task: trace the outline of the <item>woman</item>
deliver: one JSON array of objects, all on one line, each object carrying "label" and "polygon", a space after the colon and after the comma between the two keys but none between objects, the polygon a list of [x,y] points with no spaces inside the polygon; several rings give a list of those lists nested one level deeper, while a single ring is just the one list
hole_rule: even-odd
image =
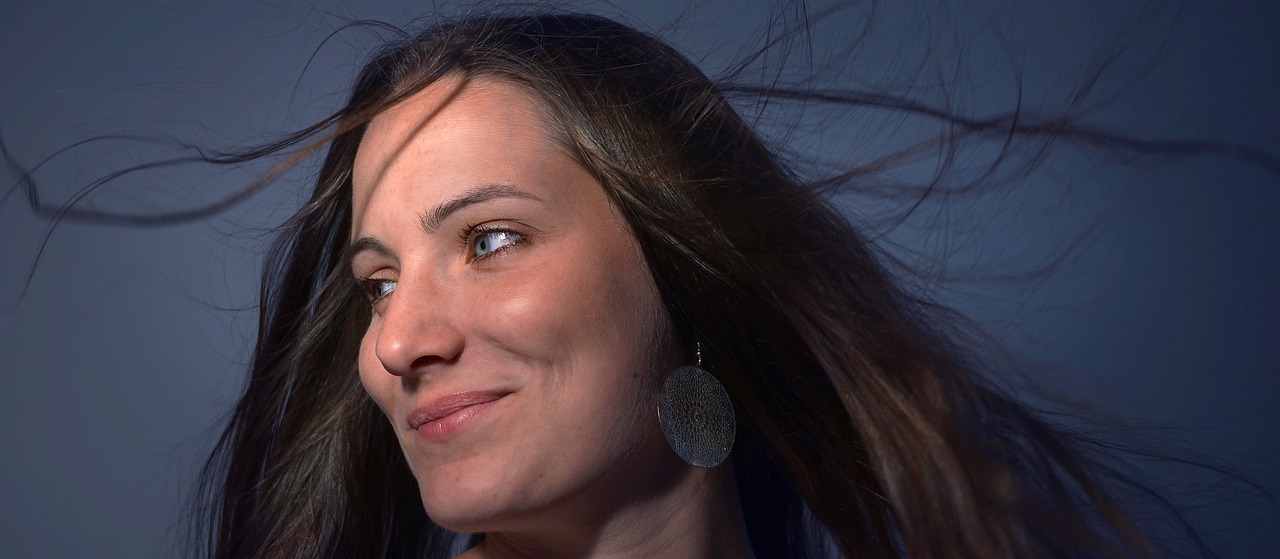
[{"label": "woman", "polygon": [[[217,557],[444,557],[455,551],[453,531],[475,533],[464,557],[577,556],[750,557],[946,557],[1155,556],[1079,442],[988,385],[959,334],[947,329],[943,313],[903,290],[854,228],[830,205],[824,187],[799,180],[768,150],[699,70],[668,46],[622,25],[590,15],[482,16],[446,23],[389,46],[365,67],[344,110],[281,146],[336,126],[310,146],[329,145],[313,196],[285,229],[266,269],[258,343],[249,384],[208,470],[216,500],[206,552]],[[732,411],[715,406],[722,383]]]},{"label": "woman", "polygon": [[[885,242],[876,222],[856,234],[826,207],[827,195],[873,191],[867,204],[851,206],[858,215],[903,192],[912,169],[892,156],[958,165],[945,173],[943,186],[968,179],[958,170],[972,151],[948,158],[956,143],[920,144],[924,149],[897,151],[893,128],[825,122],[822,131],[850,130],[859,137],[806,145],[791,120],[777,129],[795,135],[802,158],[847,147],[832,182],[793,178],[784,163],[769,164],[758,143],[695,74],[678,88],[667,82],[687,76],[683,65],[646,40],[602,23],[589,35],[622,38],[599,44],[568,31],[542,48],[484,49],[505,42],[501,30],[472,26],[428,36],[422,50],[456,37],[486,54],[460,62],[424,55],[400,74],[372,72],[364,101],[333,122],[343,139],[320,198],[293,223],[269,276],[257,375],[219,460],[211,464],[209,496],[219,502],[206,555],[417,555],[461,553],[468,538],[432,528],[434,525],[486,532],[468,547],[493,555],[540,535],[543,547],[615,543],[628,534],[646,544],[685,543],[684,551],[731,555],[742,549],[743,531],[755,556],[801,556],[805,542],[834,557],[835,544],[824,544],[827,532],[865,555],[998,555],[985,549],[1001,535],[1032,533],[1005,555],[1037,555],[1038,546],[1073,554],[1079,547],[1119,547],[1142,539],[1107,535],[1124,522],[1088,517],[1086,526],[1071,526],[1074,499],[1086,500],[1085,489],[1054,486],[1055,475],[1073,475],[1051,463],[1070,463],[1076,444],[973,382],[975,373],[1006,379],[1015,370],[982,354],[982,345],[938,311],[897,293],[911,276],[877,270],[870,256]],[[184,462],[172,447],[190,439],[190,422],[203,423],[215,378],[241,378],[227,373],[226,355],[237,350],[181,335],[200,320],[227,316],[191,302],[215,298],[200,289],[223,276],[225,262],[207,266],[208,244],[172,249],[167,240],[191,236],[190,230],[122,231],[60,226],[19,312],[0,311],[0,355],[5,355],[6,454],[1,492],[9,510],[0,544],[10,556],[144,555],[162,529],[187,520],[166,511],[159,496],[173,493],[186,481],[168,473]],[[1157,158],[1162,163],[1120,183],[1101,182],[1073,162],[1068,177],[1049,185],[977,182],[995,188],[981,191],[1022,203],[1043,193],[1116,211],[1104,236],[1086,238],[1084,251],[1032,248],[1034,255],[1065,254],[1051,278],[1023,282],[995,282],[997,304],[1021,298],[1004,290],[1030,284],[1044,299],[1024,303],[1015,335],[1051,337],[1049,345],[1072,353],[1049,361],[1075,363],[1075,371],[1041,368],[1042,380],[1075,391],[1094,382],[1110,390],[1106,405],[1127,415],[1180,424],[1216,423],[1213,438],[1240,430],[1223,428],[1221,410],[1246,407],[1222,402],[1231,390],[1269,402],[1265,383],[1274,367],[1266,328],[1241,326],[1253,314],[1273,326],[1266,290],[1276,272],[1269,271],[1259,237],[1275,221],[1264,212],[1274,199],[1274,175],[1245,188],[1228,174],[1241,171],[1239,160],[1215,167],[1212,177],[1178,177],[1188,189],[1163,180],[1205,167]],[[10,169],[17,181],[0,206],[22,210],[24,187],[33,208],[55,219],[153,224],[198,221],[198,226],[223,223],[207,217],[223,205],[164,215],[162,195],[190,196],[182,175],[101,175],[111,181],[83,202],[58,203],[57,184],[90,190],[82,179],[59,180],[56,166],[30,165],[19,149],[42,145],[39,135],[14,124],[27,117],[42,132],[97,134],[104,114],[131,128],[169,117],[205,125],[219,124],[198,109],[220,110],[237,83],[262,94],[299,68],[281,50],[300,45],[310,55],[316,41],[289,35],[264,47],[255,31],[279,37],[277,28],[225,8],[187,7],[202,16],[161,25],[114,3],[108,9],[60,10],[50,19],[25,12],[9,21],[15,43],[25,45],[12,60],[42,61],[9,82],[6,99],[16,111],[3,115]],[[797,98],[823,117],[864,117],[949,106],[921,92],[930,70],[916,70],[899,49],[929,48],[914,32],[933,18],[907,18],[905,31],[893,10],[877,10],[873,37],[832,60],[888,60],[911,77],[913,88],[898,89],[872,63],[849,73],[904,97],[821,97],[811,91],[723,86],[760,136],[777,115],[758,108]],[[684,464],[714,464],[728,437],[695,448],[675,437],[672,445],[661,427],[700,424],[668,421],[691,414],[663,413],[668,379],[704,383],[703,369],[732,393],[736,437],[728,458],[709,469]],[[388,228],[464,194],[441,189],[494,187],[479,192],[501,205],[527,201],[504,186],[535,195],[550,213],[551,193],[595,193],[536,232],[509,222],[516,215],[480,216],[461,223],[441,221],[435,237],[416,224]],[[941,99],[960,107],[933,112],[928,124],[946,123],[945,133],[977,135],[969,146],[985,154],[1038,156],[1037,124],[1024,111],[1016,123],[983,118],[983,106],[1014,107],[1012,99],[989,104],[964,102],[979,91],[961,83]],[[103,73],[83,70],[116,64],[140,67],[139,53],[109,54],[109,46],[168,45],[148,52],[182,53],[175,96],[193,100],[171,114],[151,101],[156,89],[139,87],[131,73],[126,88],[133,97],[99,83]],[[468,122],[460,116],[479,102],[523,109],[485,112],[495,123],[469,132],[508,132],[501,145],[522,148],[482,151],[500,140],[477,140],[427,170],[373,156],[376,143],[406,148],[447,140],[442,123]],[[1272,145],[1231,126],[1225,112],[1264,128],[1270,104],[1248,103],[1249,84],[1240,75],[1174,104],[1196,117],[1221,121],[1220,134],[1197,130],[1188,135],[1238,139],[1255,145]],[[1183,21],[1196,24],[1169,34],[1177,68],[1188,52],[1262,61],[1274,49],[1223,47],[1250,34],[1212,32],[1212,23],[1231,8],[1187,6]],[[1129,89],[1124,99],[1152,106],[1164,137],[1176,137],[1163,129],[1171,112],[1159,92],[1187,93],[1170,78],[1130,78],[1129,56],[1106,60]],[[1030,50],[1025,99],[1038,99],[1036,68],[1069,75],[1067,86],[1087,84],[1069,64],[1089,57],[1076,51],[1036,65],[1035,50],[1052,43],[1013,38],[1016,51]],[[272,53],[288,70],[264,72],[260,82],[235,81],[263,67],[257,58],[230,67],[236,76],[219,75],[187,53]],[[1012,214],[980,203],[960,226],[942,217],[923,217],[930,240],[941,238],[956,247],[965,227]],[[446,247],[488,284],[424,274],[425,249]],[[425,429],[453,433],[424,439],[406,429],[420,420],[420,428],[448,409],[501,395],[490,411]],[[290,126],[259,117],[274,114],[257,98],[253,109],[229,109],[244,118],[228,124],[235,138]],[[1122,111],[1049,121],[1049,132],[1078,133],[1079,121],[1107,122],[1112,129],[1129,130]],[[598,74],[555,71],[606,52],[644,64],[606,66]],[[967,209],[981,194],[933,193],[915,217],[940,208]],[[1226,550],[1247,540],[1259,550],[1268,530],[1241,528],[1211,535]],[[130,160],[109,170],[157,160],[114,137],[94,143]],[[1080,259],[1101,264],[1087,272],[1094,296],[1099,283],[1104,293],[1065,313],[1057,308],[1079,303]],[[546,61],[548,49],[577,35],[593,54]],[[333,127],[298,136],[302,155],[327,149]],[[50,61],[34,54],[39,44],[85,54],[87,62]],[[505,73],[479,71],[475,60],[540,60]],[[1046,314],[1095,321],[1108,329],[1073,325],[1045,333]],[[91,174],[105,155],[72,151],[73,171]],[[1003,21],[998,28],[1038,38],[1036,17]],[[1098,133],[1068,137],[1092,147],[1125,147]],[[411,172],[417,198],[385,202]],[[96,238],[91,248],[78,244],[59,272],[68,240],[85,231]],[[216,160],[252,177],[258,170],[240,165],[264,152]],[[198,171],[199,178],[236,188],[251,180]],[[392,135],[388,123],[421,122],[421,134]],[[1137,264],[1109,266],[1117,240]],[[481,445],[486,451],[450,458],[435,450]],[[148,99],[140,113],[122,117],[119,101]],[[85,106],[62,97],[66,90],[101,94]],[[432,117],[435,97],[456,87],[456,99],[437,103],[449,118]],[[1054,222],[1073,217],[1073,208],[1052,207],[1041,215]],[[51,39],[51,21],[73,26],[75,37]],[[195,43],[213,33],[203,48],[171,46],[174,34]],[[1088,181],[1119,188],[1063,194]],[[439,63],[438,79],[418,79],[413,71]],[[92,85],[40,76],[60,69]],[[973,50],[986,36],[976,30],[958,44]],[[581,216],[591,216],[592,243],[582,242]],[[39,231],[24,214],[0,222]],[[386,167],[352,180],[339,180],[349,170]],[[29,271],[24,254],[10,254],[16,273]],[[1018,179],[1030,172],[1018,162],[1002,166]],[[635,553],[674,555],[679,550],[633,547]],[[327,274],[334,283],[320,305],[314,305]],[[1068,11],[1087,13],[1085,28],[1096,30],[1091,11],[1073,4]],[[467,488],[502,488],[492,501]],[[253,197],[248,213],[271,207],[271,201]],[[617,340],[650,332],[653,339],[626,345]],[[1140,53],[1145,42],[1123,33],[1124,43]],[[591,180],[537,180],[556,175],[579,179],[584,168]],[[219,322],[207,337],[237,330]],[[1231,65],[1201,64],[1197,76]],[[1174,415],[1196,407],[1220,414]],[[110,213],[112,201],[128,202],[127,210]],[[189,82],[214,83],[215,96]],[[1257,448],[1221,441],[1217,449]],[[972,247],[1005,247],[1001,238]],[[953,52],[940,45],[938,55],[948,63]],[[111,273],[109,265],[130,266],[129,273]],[[680,27],[701,29],[690,15]],[[978,114],[977,121],[956,120],[958,114]],[[1060,18],[1040,17],[1054,31]],[[631,390],[633,398],[599,395]],[[983,19],[968,6],[958,15]],[[200,147],[221,142],[198,135]],[[307,17],[290,12],[287,26]],[[328,91],[304,82],[301,91]]]}]

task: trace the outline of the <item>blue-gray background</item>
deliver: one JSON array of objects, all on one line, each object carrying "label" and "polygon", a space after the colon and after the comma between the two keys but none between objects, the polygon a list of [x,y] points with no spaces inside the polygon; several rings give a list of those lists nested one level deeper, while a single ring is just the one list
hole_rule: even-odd
[{"label": "blue-gray background", "polygon": [[[1280,179],[1235,161],[1146,157],[1117,168],[1111,155],[1084,154],[1067,149],[1027,184],[946,204],[884,237],[918,266],[944,259],[961,281],[939,286],[939,296],[969,313],[1034,365],[1030,382],[1108,422],[1146,424],[1143,439],[1227,463],[1271,489],[1280,486],[1276,461],[1280,354]],[[272,225],[290,213],[306,181],[289,179],[225,214],[193,224],[148,230],[66,222],[53,231],[28,292],[21,291],[49,221],[34,216],[8,171],[0,205],[0,320],[0,557],[160,557],[181,554],[174,545],[186,517],[182,501],[240,385],[253,335],[256,270]],[[346,20],[369,18],[403,24],[424,13],[456,13],[456,4],[395,1],[269,2],[85,1],[7,2],[0,23],[0,132],[13,155],[27,167],[79,139],[118,132],[165,134],[214,148],[251,144],[301,126],[335,108],[374,35],[357,29],[319,45]],[[1090,60],[1117,55],[1094,99],[1110,99],[1091,121],[1138,135],[1241,142],[1280,154],[1280,9],[1271,3],[1232,1],[1170,7],[1131,3],[991,0],[936,10],[893,1],[877,4],[871,33],[854,51],[844,51],[871,4],[860,2],[814,33],[815,60],[833,52],[851,83],[930,99],[953,98],[960,110],[982,114],[1009,108],[1019,70],[1027,106],[1054,109],[1086,78]],[[672,0],[631,4],[567,4],[628,19],[673,41],[713,70],[758,42],[777,3]],[[1158,466],[1171,495],[1188,502],[1212,543],[1225,556],[1269,557],[1279,544],[1277,510],[1236,489],[1207,486],[1194,471]],[[184,168],[136,177],[89,197],[87,206],[145,213],[198,205],[245,184],[264,170],[260,165],[234,169]],[[37,174],[42,196],[55,207],[103,172],[173,153],[174,143],[107,142],[57,158]],[[781,121],[802,131],[793,139],[803,152],[865,158],[926,124],[874,115],[837,123],[823,136],[810,136],[806,119]],[[875,218],[893,206],[854,208]]]}]

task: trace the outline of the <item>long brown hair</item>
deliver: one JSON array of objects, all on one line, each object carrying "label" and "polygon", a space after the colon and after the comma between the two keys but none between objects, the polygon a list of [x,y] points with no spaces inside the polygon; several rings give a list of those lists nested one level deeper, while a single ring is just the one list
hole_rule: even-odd
[{"label": "long brown hair", "polygon": [[[691,348],[695,340],[732,397],[740,421],[733,462],[753,547],[760,557],[819,557],[832,545],[847,557],[937,557],[1152,556],[1146,540],[1115,499],[1080,441],[991,386],[944,310],[908,292],[871,244],[830,203],[830,193],[857,181],[858,171],[819,181],[804,181],[762,142],[725,99],[724,90],[673,49],[648,35],[600,17],[559,13],[479,16],[445,23],[388,45],[362,71],[347,106],[327,120],[267,149],[273,152],[298,145],[329,146],[312,198],[285,226],[264,270],[259,333],[248,386],[205,474],[209,511],[204,552],[213,557],[443,557],[450,553],[456,537],[430,523],[390,428],[359,385],[355,365],[358,340],[368,321],[367,305],[353,288],[344,252],[351,229],[351,166],[365,126],[376,114],[445,75],[502,79],[526,88],[542,102],[565,148],[596,176],[638,239],[681,341]],[[1035,123],[990,123],[1011,135]]]}]

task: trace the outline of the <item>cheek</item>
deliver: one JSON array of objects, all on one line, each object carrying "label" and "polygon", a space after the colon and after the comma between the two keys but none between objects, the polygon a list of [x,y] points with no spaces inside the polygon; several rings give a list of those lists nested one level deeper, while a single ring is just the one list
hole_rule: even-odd
[{"label": "cheek", "polygon": [[552,361],[558,370],[574,370],[575,377],[585,367],[612,366],[615,374],[630,377],[651,362],[660,345],[655,343],[668,330],[655,289],[648,280],[648,273],[644,266],[602,250],[595,254],[585,250],[565,251],[570,257],[541,262],[541,267],[501,292],[489,294],[471,308],[483,312],[496,342],[509,346],[514,352]]},{"label": "cheek", "polygon": [[639,256],[627,253],[632,247],[616,242],[603,245],[593,258],[576,258],[562,267],[547,267],[559,272],[544,274],[541,280],[517,297],[506,301],[501,313],[509,325],[523,324],[521,335],[517,337],[551,349],[546,356],[554,361],[560,377],[553,379],[578,402],[578,408],[592,415],[604,414],[604,419],[629,415],[616,413],[630,407],[645,408],[670,353],[670,326],[648,272]]}]

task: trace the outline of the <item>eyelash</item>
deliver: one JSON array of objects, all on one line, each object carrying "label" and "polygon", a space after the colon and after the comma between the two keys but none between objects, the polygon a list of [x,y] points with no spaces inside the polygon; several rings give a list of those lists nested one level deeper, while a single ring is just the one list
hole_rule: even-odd
[{"label": "eyelash", "polygon": [[[481,224],[482,225],[468,225],[460,232],[460,238],[463,248],[467,253],[466,257],[468,263],[473,263],[504,252],[509,249],[526,241],[526,236],[507,227]],[[379,294],[378,290],[387,283],[395,284],[395,280],[386,278],[364,277],[355,277],[355,281],[358,289],[372,305],[394,292],[394,285],[389,291]],[[498,247],[483,255],[475,256],[474,252],[476,247],[475,243],[486,235],[497,233],[509,235],[512,237],[509,243]]]},{"label": "eyelash", "polygon": [[[496,225],[481,224],[479,225],[468,225],[462,229],[459,236],[466,254],[467,262],[472,263],[480,261],[501,253],[526,241],[526,236],[510,228]],[[510,243],[498,247],[483,255],[475,256],[476,243],[485,236],[492,234],[503,234],[511,236]]]},{"label": "eyelash", "polygon": [[388,295],[394,292],[394,287],[389,291],[380,295],[376,293],[380,286],[389,283],[395,283],[395,280],[385,278],[357,277],[355,280],[358,289],[372,305]]}]

